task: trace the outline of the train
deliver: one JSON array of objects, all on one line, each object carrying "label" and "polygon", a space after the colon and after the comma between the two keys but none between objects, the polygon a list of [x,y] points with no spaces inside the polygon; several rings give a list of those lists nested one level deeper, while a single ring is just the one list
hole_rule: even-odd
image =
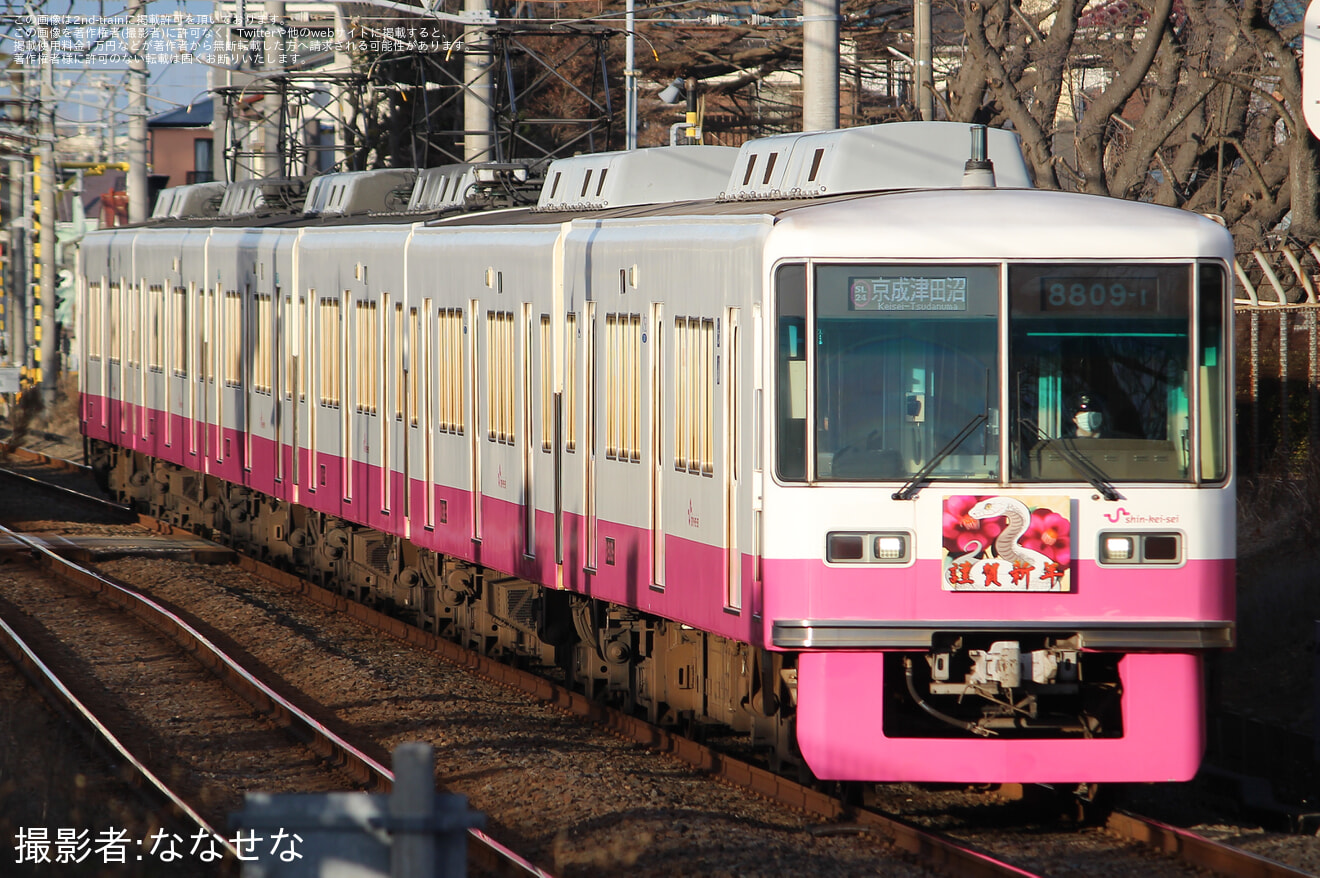
[{"label": "train", "polygon": [[89,461],[113,496],[485,653],[548,669],[567,685],[661,725],[742,742],[778,769],[827,782],[1080,783],[1184,781],[1196,774],[1204,748],[1208,664],[1234,641],[1235,508],[1230,307],[1233,239],[1215,219],[1159,205],[1035,188],[1013,132],[951,122],[905,122],[756,138],[739,147],[679,146],[571,156],[541,167],[515,162],[331,174],[309,180],[257,180],[171,194],[149,222],[86,234],[77,261],[80,415]]}]

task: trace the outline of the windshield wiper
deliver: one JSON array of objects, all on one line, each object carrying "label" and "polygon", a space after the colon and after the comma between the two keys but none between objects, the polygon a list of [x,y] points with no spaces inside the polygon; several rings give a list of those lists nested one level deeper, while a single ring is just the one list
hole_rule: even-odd
[{"label": "windshield wiper", "polygon": [[942,448],[915,474],[897,491],[892,496],[893,500],[911,500],[920,488],[922,482],[978,428],[988,420],[987,414],[979,413],[970,420],[949,443]]},{"label": "windshield wiper", "polygon": [[1107,474],[1071,445],[1072,437],[1061,437],[1054,440],[1041,430],[1037,424],[1023,417],[1019,423],[1036,433],[1037,439],[1059,449],[1063,454],[1066,462],[1107,500],[1114,501],[1120,499],[1119,493],[1107,480]]}]

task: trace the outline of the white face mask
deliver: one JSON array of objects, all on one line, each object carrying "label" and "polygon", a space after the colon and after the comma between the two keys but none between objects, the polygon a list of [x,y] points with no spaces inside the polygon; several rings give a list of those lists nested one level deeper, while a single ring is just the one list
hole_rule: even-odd
[{"label": "white face mask", "polygon": [[1077,414],[1076,419],[1076,423],[1079,428],[1086,432],[1095,432],[1099,427],[1102,421],[1102,413],[1095,411],[1082,411]]}]

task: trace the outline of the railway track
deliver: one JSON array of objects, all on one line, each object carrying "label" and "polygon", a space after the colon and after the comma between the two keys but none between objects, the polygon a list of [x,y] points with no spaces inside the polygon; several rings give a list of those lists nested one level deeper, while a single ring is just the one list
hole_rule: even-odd
[{"label": "railway track", "polygon": [[[1001,860],[963,844],[872,811],[854,808],[834,797],[800,786],[682,738],[678,738],[603,707],[540,679],[482,657],[284,574],[240,558],[240,567],[275,582],[279,589],[314,600],[340,618],[350,617],[402,641],[421,647],[507,685],[515,685],[548,702],[686,762],[704,775],[713,774],[802,811],[822,823],[809,829],[814,837],[835,840],[857,833],[882,838],[895,850],[904,851],[933,867],[954,875],[1031,875],[1024,861],[1043,874],[1051,874],[1050,865],[1038,866],[1009,846]],[[1123,815],[1112,816],[1103,833],[1093,832],[1087,847],[1103,846],[1105,837],[1120,837],[1106,856],[1132,859],[1132,874],[1194,874],[1196,869],[1209,869],[1220,874],[1277,876],[1305,874],[1157,823]],[[1166,852],[1152,859],[1136,850],[1136,843],[1120,839],[1136,839],[1141,845]],[[987,847],[987,840],[1002,832],[1002,827],[994,833],[971,836],[976,846]],[[255,599],[270,615],[273,598],[265,596]],[[571,855],[557,857],[557,864],[573,863]],[[393,690],[384,697],[399,697]],[[1017,867],[1002,860],[1017,860]]]},{"label": "railway track", "polygon": [[[226,825],[216,818],[238,809],[231,796],[200,779],[202,775],[229,773],[207,761],[165,763],[174,775],[184,771],[193,777],[183,782],[194,800],[214,804],[194,806],[133,752],[100,715],[113,712],[120,728],[141,729],[139,705],[129,703],[119,712],[103,700],[80,698],[49,661],[44,661],[18,630],[25,629],[54,654],[58,644],[101,642],[108,632],[133,639],[132,650],[143,649],[137,672],[128,679],[100,675],[102,650],[72,650],[60,658],[75,673],[81,661],[99,685],[118,693],[130,688],[179,691],[169,704],[191,708],[194,717],[206,716],[201,734],[212,748],[216,740],[242,740],[245,746],[238,752],[216,748],[222,765],[237,757],[246,764],[247,773],[271,783],[277,776],[287,778],[289,790],[302,792],[321,784],[304,769],[304,748],[315,754],[311,775],[326,774],[325,790],[343,789],[345,776],[363,789],[387,792],[395,780],[389,768],[312,717],[170,609],[64,557],[30,537],[0,526],[0,538],[25,550],[35,566],[52,575],[43,582],[42,577],[21,577],[0,601],[0,617],[23,616],[22,623],[0,622],[4,650],[53,703],[126,763],[163,804],[200,831],[200,839],[219,848],[220,855],[239,856],[235,842],[214,827]],[[480,830],[473,829],[474,861],[494,874],[537,875],[545,873]],[[67,591],[53,587],[54,578],[130,615],[177,647],[178,656],[159,650],[160,641],[125,632],[124,620],[85,600],[77,610]],[[255,711],[250,719],[231,709],[234,694]],[[285,747],[265,733],[271,724],[289,734]],[[171,714],[169,723],[188,723],[183,711]],[[154,697],[146,710],[159,710],[162,702]],[[198,674],[194,663],[209,671],[214,680]],[[114,648],[108,654],[113,662],[124,654]],[[97,631],[97,638],[82,637],[89,628]],[[300,769],[288,777],[291,765]]]}]

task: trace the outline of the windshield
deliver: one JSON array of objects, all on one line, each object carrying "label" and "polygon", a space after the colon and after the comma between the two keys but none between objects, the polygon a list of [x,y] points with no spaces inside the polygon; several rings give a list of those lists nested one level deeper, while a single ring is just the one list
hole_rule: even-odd
[{"label": "windshield", "polygon": [[[820,266],[816,272],[815,321],[815,473],[818,480],[905,479],[929,466],[929,475],[978,480],[998,479],[997,357],[999,268],[990,266],[852,266]],[[946,447],[962,433],[962,441]]]},{"label": "windshield", "polygon": [[1190,319],[1190,266],[1099,264],[1055,264],[1010,266],[1009,368],[1011,477],[1022,480],[1076,480],[1081,470],[1104,480],[1183,480],[1189,477],[1190,436],[1189,389]]},{"label": "windshield", "polygon": [[997,265],[818,264],[785,263],[776,271],[776,473],[782,481],[878,481],[922,483],[931,480],[1089,483],[1109,497],[1112,482],[1218,480],[1227,476],[1228,437],[1226,371],[1223,354],[1225,271],[1218,265],[1093,262]]}]

